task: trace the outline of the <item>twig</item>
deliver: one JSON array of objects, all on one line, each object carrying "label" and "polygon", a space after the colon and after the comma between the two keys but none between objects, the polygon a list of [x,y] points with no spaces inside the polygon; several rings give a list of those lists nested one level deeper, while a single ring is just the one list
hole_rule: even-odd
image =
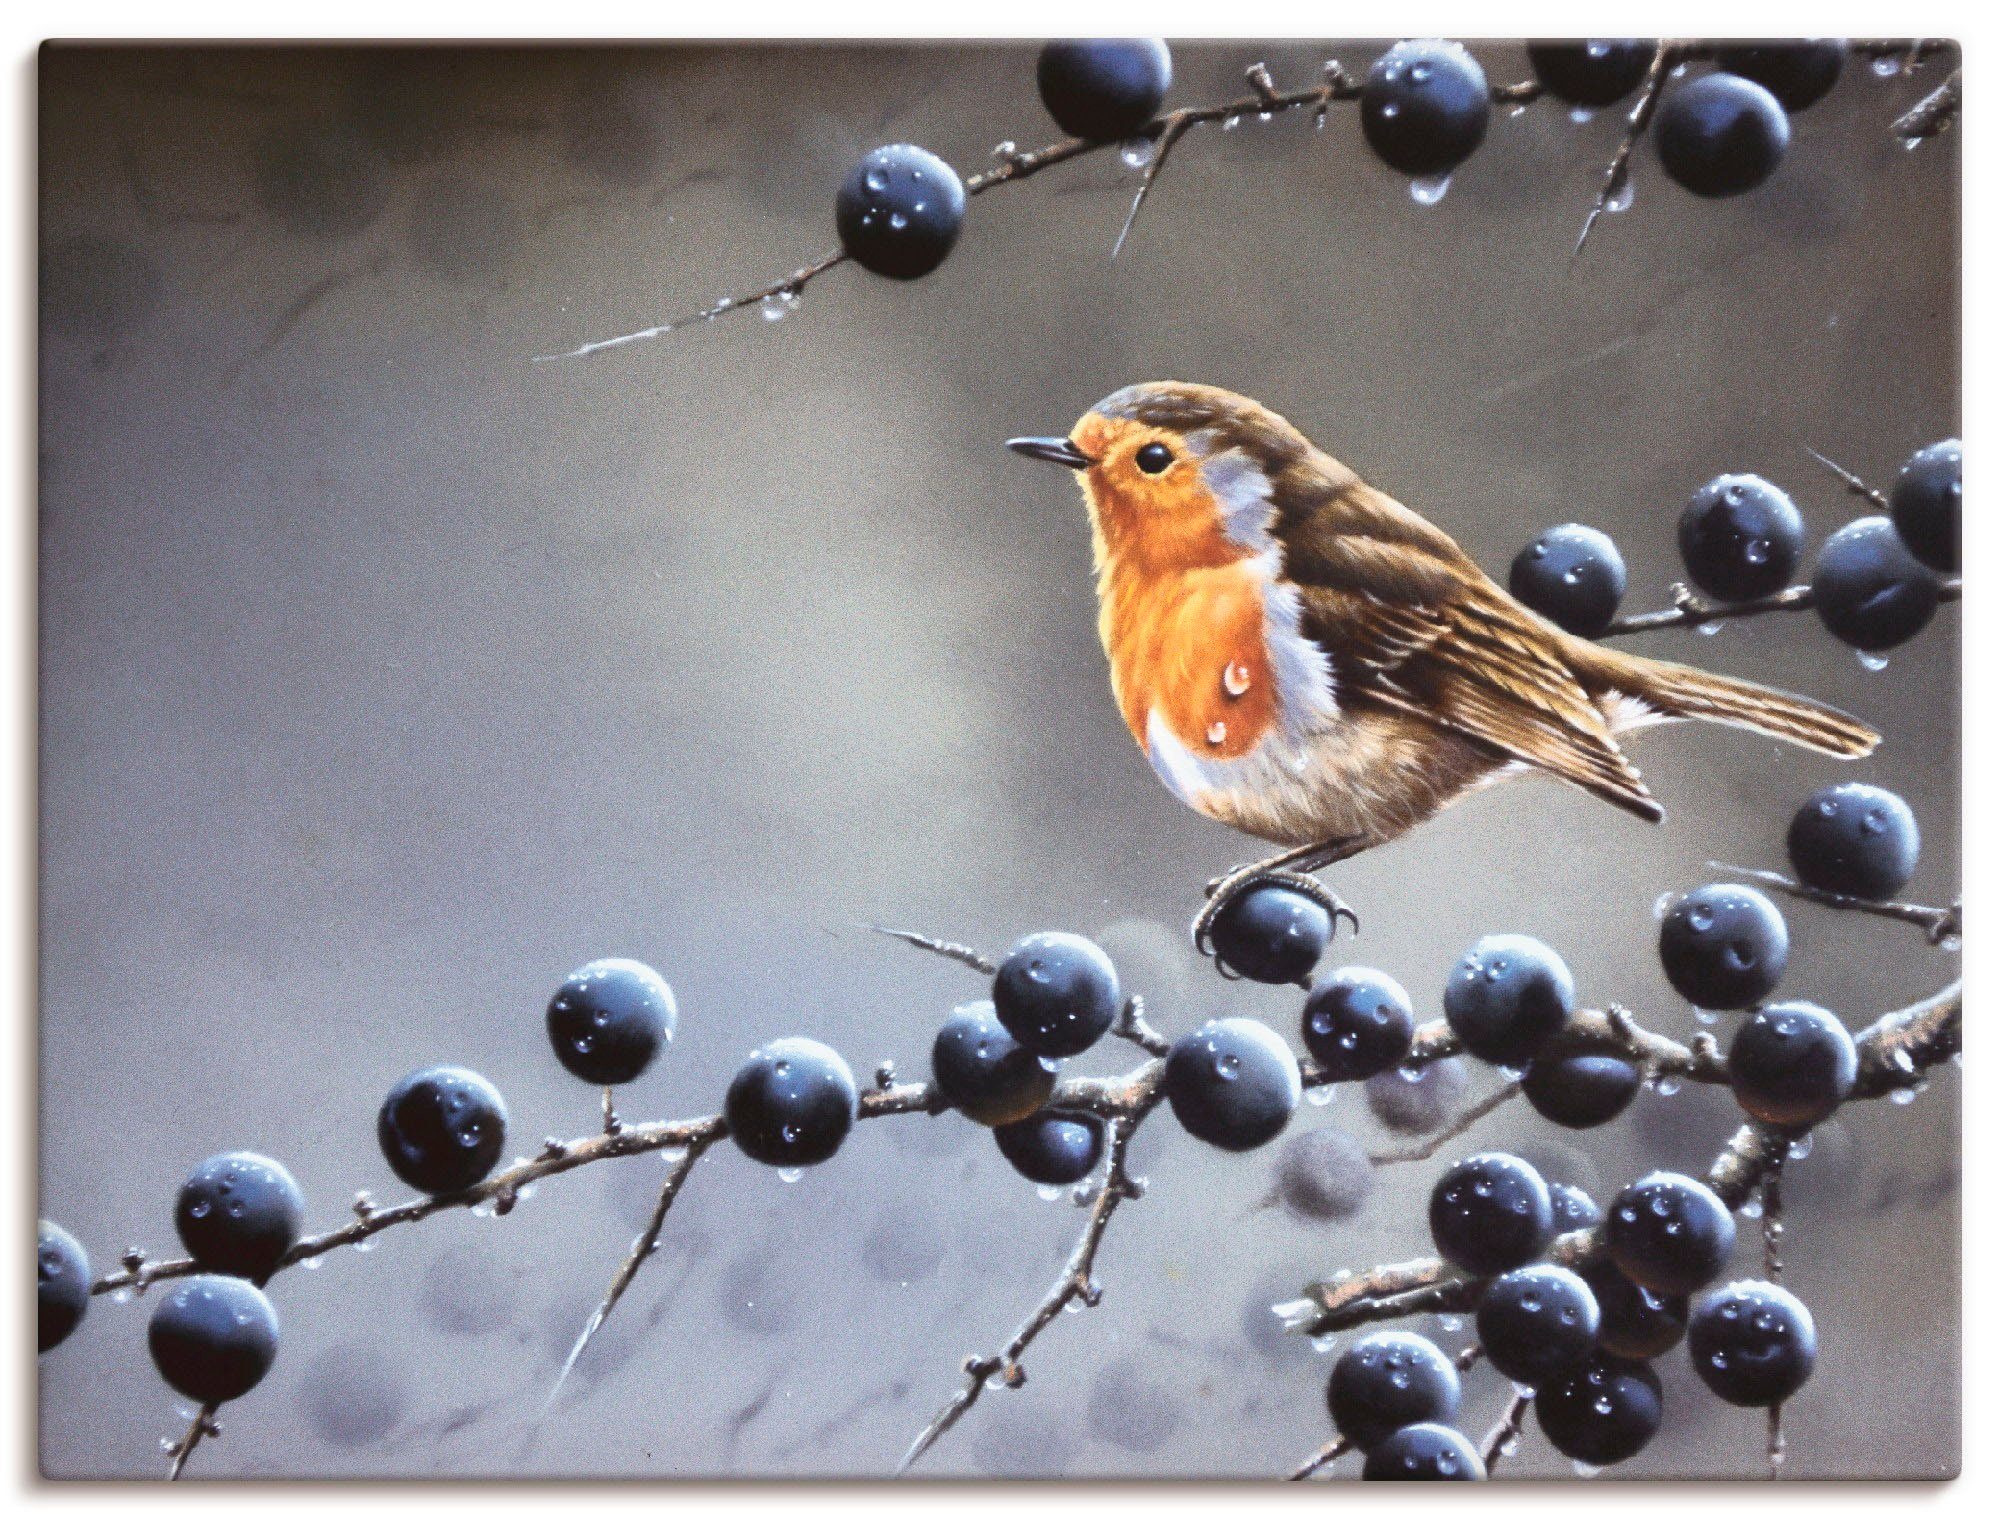
[{"label": "twig", "polygon": [[1517,1387],[1501,1419],[1489,1432],[1481,1448],[1482,1459],[1489,1476],[1502,1459],[1517,1447],[1526,1414],[1533,1402],[1534,1392],[1531,1388]]},{"label": "twig", "polygon": [[1638,141],[1651,122],[1670,71],[1690,55],[1686,45],[1662,39],[1657,44],[1653,58],[1640,86],[1638,95],[1627,117],[1626,128],[1607,168],[1596,199],[1587,216],[1572,252],[1572,258],[1580,255],[1595,225],[1629,184],[1631,157]]},{"label": "twig", "polygon": [[1343,1436],[1336,1435],[1286,1476],[1288,1481],[1301,1482],[1307,1480],[1346,1453],[1351,1447],[1350,1442]]},{"label": "twig", "polygon": [[1854,473],[1808,444],[1805,449],[1815,460],[1842,482],[1849,493],[1868,501],[1880,512],[1886,514],[1891,511],[1891,503],[1884,493]]},{"label": "twig", "polygon": [[965,945],[916,932],[877,925],[868,925],[876,932],[964,965],[982,974],[990,976],[997,972],[997,964],[977,950]]},{"label": "twig", "polygon": [[1761,1188],[1761,1226],[1765,1277],[1774,1283],[1781,1279],[1783,1271],[1781,1241],[1784,1232],[1781,1184],[1783,1164],[1781,1160],[1763,1180]]},{"label": "twig", "polygon": [[209,1403],[202,1406],[194,1416],[185,1434],[168,1448],[170,1463],[168,1474],[168,1481],[179,1481],[192,1454],[205,1437],[218,1437],[222,1430],[214,1417],[219,1404]]},{"label": "twig", "polygon": [[[1763,597],[1738,602],[1720,603],[1705,601],[1684,584],[1676,582],[1671,589],[1673,608],[1619,617],[1599,637],[1614,637],[1671,628],[1703,625],[1769,613],[1805,610],[1815,605],[1813,591],[1809,584],[1797,584]],[[1958,602],[1962,595],[1962,579],[1956,576],[1939,580],[1938,597],[1940,603]]]},{"label": "twig", "polygon": [[1943,907],[1899,901],[1878,901],[1831,891],[1805,884],[1779,872],[1711,861],[1708,867],[1763,884],[1796,898],[1834,909],[1860,912],[1912,924],[1923,929],[1930,944],[1940,946],[1963,937],[1962,899]]},{"label": "twig", "polygon": [[1962,85],[1960,72],[1955,70],[1945,81],[1892,123],[1891,132],[1909,146],[1942,133],[1956,121],[1961,107]]},{"label": "twig", "polygon": [[1147,1021],[1142,996],[1134,994],[1127,999],[1110,1031],[1113,1036],[1127,1041],[1156,1057],[1165,1057],[1172,1048],[1171,1042]]},{"label": "twig", "polygon": [[1519,1094],[1522,1085],[1517,1077],[1508,1080],[1485,1097],[1463,1109],[1452,1122],[1424,1140],[1399,1149],[1374,1153],[1369,1158],[1372,1164],[1379,1167],[1418,1162],[1431,1158],[1450,1141],[1464,1134],[1480,1120]]}]

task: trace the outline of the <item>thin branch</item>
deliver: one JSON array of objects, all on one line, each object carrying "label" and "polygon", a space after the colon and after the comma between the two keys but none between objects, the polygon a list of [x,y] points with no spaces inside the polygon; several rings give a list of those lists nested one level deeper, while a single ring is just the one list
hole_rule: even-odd
[{"label": "thin branch", "polygon": [[1156,1057],[1165,1057],[1172,1048],[1171,1042],[1148,1022],[1142,997],[1134,993],[1126,1000],[1109,1032],[1114,1036],[1125,1040]]},{"label": "thin branch", "polygon": [[214,1402],[202,1406],[194,1416],[187,1430],[178,1441],[168,1442],[166,1448],[170,1461],[167,1481],[180,1480],[190,1457],[205,1437],[217,1437],[222,1431],[214,1416],[219,1406]]},{"label": "thin branch", "polygon": [[997,972],[997,964],[979,951],[965,945],[916,932],[877,925],[868,925],[876,932],[964,965],[982,974],[990,976]]},{"label": "thin branch", "polygon": [[[1763,597],[1737,602],[1719,603],[1703,600],[1684,584],[1676,582],[1671,589],[1673,608],[1619,617],[1599,636],[1606,638],[1679,627],[1700,626],[1774,612],[1809,610],[1816,602],[1809,584],[1797,584]],[[1939,580],[1938,597],[1940,603],[1958,602],[1962,596],[1962,579],[1956,576]]]},{"label": "thin branch", "polygon": [[1463,1109],[1449,1124],[1424,1140],[1403,1148],[1371,1154],[1369,1158],[1372,1164],[1379,1167],[1418,1162],[1432,1158],[1450,1141],[1464,1134],[1480,1120],[1505,1104],[1521,1092],[1521,1084],[1518,1077],[1507,1081],[1487,1096]]},{"label": "thin branch", "polygon": [[1930,943],[1939,947],[1963,938],[1962,899],[1944,907],[1899,901],[1878,901],[1821,889],[1796,880],[1779,872],[1711,861],[1708,867],[1765,885],[1796,898],[1839,910],[1855,911],[1912,924],[1922,929]]},{"label": "thin branch", "polygon": [[1349,1441],[1343,1436],[1337,1435],[1319,1448],[1316,1452],[1288,1474],[1286,1480],[1297,1482],[1306,1481],[1324,1468],[1330,1465],[1352,1448]]},{"label": "thin branch", "polygon": [[1489,1476],[1502,1459],[1517,1448],[1527,1412],[1533,1403],[1534,1392],[1531,1388],[1517,1387],[1501,1419],[1489,1432],[1481,1448],[1482,1459]]},{"label": "thin branch", "polygon": [[1812,457],[1839,480],[1849,493],[1869,502],[1885,515],[1891,511],[1891,503],[1885,494],[1853,472],[1807,444],[1806,450]]},{"label": "thin branch", "polygon": [[1594,227],[1626,190],[1629,183],[1631,158],[1637,143],[1648,127],[1656,110],[1665,84],[1673,68],[1690,56],[1688,45],[1662,39],[1656,45],[1655,53],[1627,118],[1625,130],[1607,168],[1596,199],[1587,216],[1572,252],[1572,257],[1580,255]]},{"label": "thin branch", "polygon": [[1962,92],[1961,72],[1955,70],[1945,81],[1892,123],[1891,132],[1909,146],[1940,134],[1955,122],[1960,112]]}]

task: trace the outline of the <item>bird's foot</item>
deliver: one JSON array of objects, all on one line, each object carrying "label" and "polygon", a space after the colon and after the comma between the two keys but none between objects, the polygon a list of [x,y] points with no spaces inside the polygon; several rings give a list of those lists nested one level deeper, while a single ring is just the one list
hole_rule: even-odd
[{"label": "bird's foot", "polygon": [[1191,935],[1197,952],[1205,957],[1214,957],[1213,927],[1226,911],[1249,893],[1266,886],[1278,886],[1291,890],[1315,903],[1329,915],[1336,933],[1343,918],[1357,935],[1360,928],[1359,916],[1333,891],[1308,871],[1292,868],[1293,855],[1240,866],[1208,882],[1205,889],[1207,900],[1191,925]]}]

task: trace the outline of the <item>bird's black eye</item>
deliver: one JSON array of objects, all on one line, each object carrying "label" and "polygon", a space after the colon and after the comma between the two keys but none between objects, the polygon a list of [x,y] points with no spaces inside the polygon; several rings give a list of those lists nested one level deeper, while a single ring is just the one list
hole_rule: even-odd
[{"label": "bird's black eye", "polygon": [[1141,470],[1149,474],[1159,474],[1167,469],[1173,461],[1173,454],[1167,446],[1158,442],[1152,442],[1141,447],[1136,454],[1136,463]]}]

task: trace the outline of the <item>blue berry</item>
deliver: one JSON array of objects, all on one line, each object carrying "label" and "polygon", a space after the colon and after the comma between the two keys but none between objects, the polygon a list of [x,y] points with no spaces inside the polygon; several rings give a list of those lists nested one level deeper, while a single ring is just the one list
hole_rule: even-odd
[{"label": "blue berry", "polygon": [[1590,1196],[1580,1188],[1571,1184],[1551,1181],[1549,1185],[1554,1231],[1559,1234],[1592,1227],[1601,1222],[1603,1216],[1602,1211]]},{"label": "blue berry", "polygon": [[1160,108],[1174,75],[1167,43],[1159,39],[1051,40],[1041,51],[1037,65],[1037,84],[1042,101],[1063,132],[1092,141],[1114,140],[1132,136],[1151,121]]},{"label": "blue berry", "polygon": [[1962,443],[1954,438],[1927,445],[1912,455],[1902,467],[1891,493],[1892,519],[1898,533],[1915,558],[1933,570],[1953,574],[1960,568],[1962,470]]},{"label": "blue berry", "polygon": [[1715,199],[1744,193],[1762,183],[1776,169],[1790,143],[1790,124],[1780,102],[1763,86],[1731,73],[1713,73],[1674,88],[1663,99],[1652,131],[1662,165],[1671,178],[1696,195]]},{"label": "blue berry", "polygon": [[974,1121],[991,1127],[1021,1121],[1041,1108],[1054,1088],[1056,1072],[1032,1051],[1018,1042],[1001,1024],[991,1002],[979,1002],[956,1009],[939,1030],[932,1047],[932,1076],[949,1103]]},{"label": "blue berry", "polygon": [[1785,921],[1770,899],[1752,887],[1716,883],[1685,894],[1662,918],[1659,936],[1659,954],[1667,977],[1681,996],[1699,1008],[1734,1011],[1752,1006],[1774,990],[1786,968],[1790,941]]},{"label": "blue berry", "polygon": [[1485,71],[1459,43],[1436,40],[1407,40],[1396,43],[1369,68],[1360,99],[1361,122],[1367,143],[1387,165],[1409,176],[1427,177],[1448,173],[1471,155],[1485,139],[1490,113],[1490,99]]},{"label": "blue berry", "polygon": [[1429,1225],[1439,1255],[1473,1275],[1493,1275],[1525,1264],[1539,1255],[1553,1235],[1554,1221],[1548,1187],[1534,1167],[1515,1155],[1481,1152],[1448,1167],[1434,1186],[1429,1203]]},{"label": "blue berry", "polygon": [[589,962],[571,973],[548,1004],[546,1016],[548,1034],[557,1059],[575,1076],[599,1086],[631,1082],[644,1072],[676,1034],[678,1018],[674,993],[657,971],[639,961],[623,958],[605,958]]},{"label": "blue berry", "polygon": [[1817,1352],[1816,1328],[1807,1307],[1789,1291],[1770,1282],[1747,1280],[1729,1284],[1704,1296],[1695,1306],[1688,1327],[1689,1352],[1695,1370],[1712,1393],[1737,1406],[1769,1407],[1786,1401],[1803,1387],[1814,1371]]},{"label": "blue berry", "polygon": [[1727,1063],[1732,1088],[1743,1110],[1767,1123],[1788,1128],[1808,1127],[1831,1115],[1851,1094],[1857,1073],[1857,1052],[1850,1033],[1830,1012],[1807,1002],[1784,1002],[1764,1007],[1742,1023],[1731,1043]]},{"label": "blue berry", "polygon": [[1380,1073],[1364,1082],[1364,1095],[1370,1111],[1385,1128],[1400,1134],[1427,1134],[1439,1129],[1459,1110],[1471,1083],[1467,1062],[1458,1056],[1413,1067],[1400,1067]]},{"label": "blue berry", "polygon": [[1640,1452],[1661,1426],[1663,1411],[1661,1387],[1658,1377],[1647,1364],[1602,1356],[1538,1388],[1534,1403],[1537,1421],[1550,1443],[1574,1460],[1602,1468],[1625,1460]]},{"label": "blue berry", "polygon": [[1822,547],[1811,578],[1815,609],[1826,628],[1844,643],[1863,652],[1881,652],[1915,637],[1932,620],[1940,597],[1936,577],[1908,551],[1889,518],[1874,516],[1857,519],[1833,534]]},{"label": "blue berry", "polygon": [[1020,1175],[1043,1186],[1061,1186],[1080,1181],[1095,1169],[1103,1153],[1106,1129],[1102,1121],[1088,1114],[1048,1111],[993,1129],[995,1141],[1001,1153]]},{"label": "blue berry", "polygon": [[1380,1443],[1396,1430],[1412,1424],[1448,1421],[1456,1411],[1460,1397],[1460,1380],[1453,1362],[1430,1340],[1409,1332],[1387,1331],[1370,1334],[1349,1346],[1334,1364],[1327,1387],[1327,1404],[1338,1432],[1363,1449]]},{"label": "blue berry", "polygon": [[67,1339],[86,1315],[90,1298],[90,1270],[86,1252],[75,1238],[55,1224],[39,1220],[37,1252],[38,1322],[38,1354],[52,1349]]},{"label": "blue berry", "polygon": [[1656,49],[1655,41],[1642,39],[1583,39],[1529,43],[1526,49],[1533,75],[1550,94],[1570,104],[1594,109],[1614,104],[1634,91],[1646,76]]},{"label": "blue berry", "polygon": [[1821,788],[1800,807],[1789,826],[1786,841],[1788,857],[1801,882],[1821,890],[1876,901],[1889,899],[1907,883],[1919,860],[1920,834],[1912,810],[1898,794],[1866,783],[1848,782]]},{"label": "blue berry", "polygon": [[1363,967],[1346,967],[1315,984],[1302,1012],[1302,1043],[1324,1072],[1337,1081],[1364,1080],[1399,1064],[1411,1050],[1415,1024],[1412,1003],[1401,985],[1383,972]]},{"label": "blue berry", "polygon": [[1558,1124],[1575,1129],[1591,1128],[1611,1121],[1622,1114],[1636,1096],[1643,1078],[1635,1064],[1611,1055],[1579,1054],[1556,1057],[1542,1056],[1531,1063],[1523,1079],[1522,1090],[1538,1113]]},{"label": "blue berry", "polygon": [[1350,1219],[1359,1212],[1374,1188],[1375,1168],[1365,1148],[1344,1130],[1328,1127],[1294,1134],[1281,1146],[1276,1167],[1275,1196],[1294,1217],[1313,1222]]},{"label": "blue berry", "polygon": [[725,1097],[724,1114],[731,1137],[749,1158],[775,1167],[796,1168],[822,1163],[836,1153],[857,1119],[858,1093],[852,1073],[840,1055],[826,1045],[807,1038],[789,1037],[772,1041],[752,1053],[733,1076]]},{"label": "blue berry", "polygon": [[1847,51],[1845,39],[1805,39],[1720,47],[1714,57],[1720,69],[1754,81],[1769,90],[1788,114],[1803,111],[1821,99],[1833,88],[1842,71]]},{"label": "blue berry", "polygon": [[193,1260],[205,1270],[262,1281],[276,1268],[304,1230],[304,1199],[298,1184],[285,1167],[273,1160],[248,1152],[226,1152],[209,1158],[196,1168],[179,1193],[175,1213],[176,1230]]},{"label": "blue berry", "polygon": [[1631,1280],[1660,1294],[1686,1294],[1705,1286],[1722,1272],[1737,1237],[1734,1218],[1718,1196],[1703,1183],[1677,1173],[1654,1171],[1624,1188],[1612,1202],[1604,1228],[1609,1256]]},{"label": "blue berry", "polygon": [[875,148],[855,166],[841,186],[836,203],[836,227],[844,251],[864,267],[880,275],[907,280],[927,275],[941,264],[955,245],[963,224],[966,200],[963,183],[949,164],[923,148],[908,143]]},{"label": "blue berry", "polygon": [[1510,565],[1509,588],[1514,597],[1571,634],[1594,639],[1610,626],[1627,587],[1627,570],[1615,542],[1605,533],[1586,525],[1571,523],[1552,527],[1521,550]]},{"label": "blue berry", "polygon": [[1696,490],[1682,509],[1677,530],[1679,550],[1688,575],[1697,587],[1718,601],[1737,602],[1768,595],[1787,585],[1803,554],[1805,531],[1801,514],[1786,492],[1758,475],[1721,474]]},{"label": "blue berry", "polygon": [[1680,1342],[1687,1323],[1689,1300],[1685,1294],[1661,1294],[1633,1282],[1610,1259],[1595,1261],[1580,1272],[1600,1306],[1599,1345],[1608,1355],[1643,1361],[1658,1356]]},{"label": "blue berry", "polygon": [[1189,1133],[1227,1151],[1248,1151],[1269,1142],[1286,1127],[1301,1098],[1302,1086],[1297,1060],[1279,1036],[1260,1022],[1243,1018],[1224,1018],[1207,1022],[1176,1041],[1165,1060],[1164,1087],[1175,1116]]},{"label": "blue berry", "polygon": [[1514,1269],[1492,1280],[1481,1299],[1475,1317],[1479,1342],[1493,1367],[1515,1382],[1535,1386],[1582,1366],[1596,1353],[1600,1313],[1597,1302],[1587,1283],[1576,1273],[1557,1266],[1540,1264]]},{"label": "blue berry", "polygon": [[1415,1423],[1398,1428],[1366,1453],[1362,1474],[1363,1480],[1438,1481],[1477,1481],[1486,1478],[1486,1468],[1477,1450],[1463,1434],[1447,1425],[1435,1423]]},{"label": "blue berry", "polygon": [[460,1067],[440,1066],[414,1072],[398,1083],[385,1098],[378,1117],[378,1141],[391,1168],[403,1182],[433,1195],[461,1191],[481,1181],[498,1161],[505,1143],[507,1112],[499,1092],[480,1075]]},{"label": "blue berry", "polygon": [[1325,908],[1308,896],[1283,885],[1267,884],[1242,892],[1226,905],[1213,924],[1211,938],[1218,962],[1234,973],[1265,984],[1302,983],[1311,973],[1334,935],[1334,921]]},{"label": "blue berry", "polygon": [[233,1400],[255,1388],[269,1370],[277,1353],[279,1326],[276,1314],[261,1289],[234,1276],[196,1275],[176,1283],[160,1301],[149,1323],[148,1346],[158,1371],[175,1390],[205,1405]]},{"label": "blue berry", "polygon": [[1075,934],[1048,932],[1030,935],[1017,943],[1002,962],[993,982],[992,998],[999,1021],[1014,1038],[1037,1055],[1061,1060],[1085,1052],[1114,1024],[1121,1002],[1119,979],[1111,960],[1096,943]]},{"label": "blue berry", "polygon": [[1574,982],[1565,961],[1546,945],[1525,935],[1497,934],[1480,939],[1468,952],[1447,982],[1442,999],[1446,1020],[1468,1053],[1494,1064],[1524,1066],[1568,1021],[1575,1005]]}]

